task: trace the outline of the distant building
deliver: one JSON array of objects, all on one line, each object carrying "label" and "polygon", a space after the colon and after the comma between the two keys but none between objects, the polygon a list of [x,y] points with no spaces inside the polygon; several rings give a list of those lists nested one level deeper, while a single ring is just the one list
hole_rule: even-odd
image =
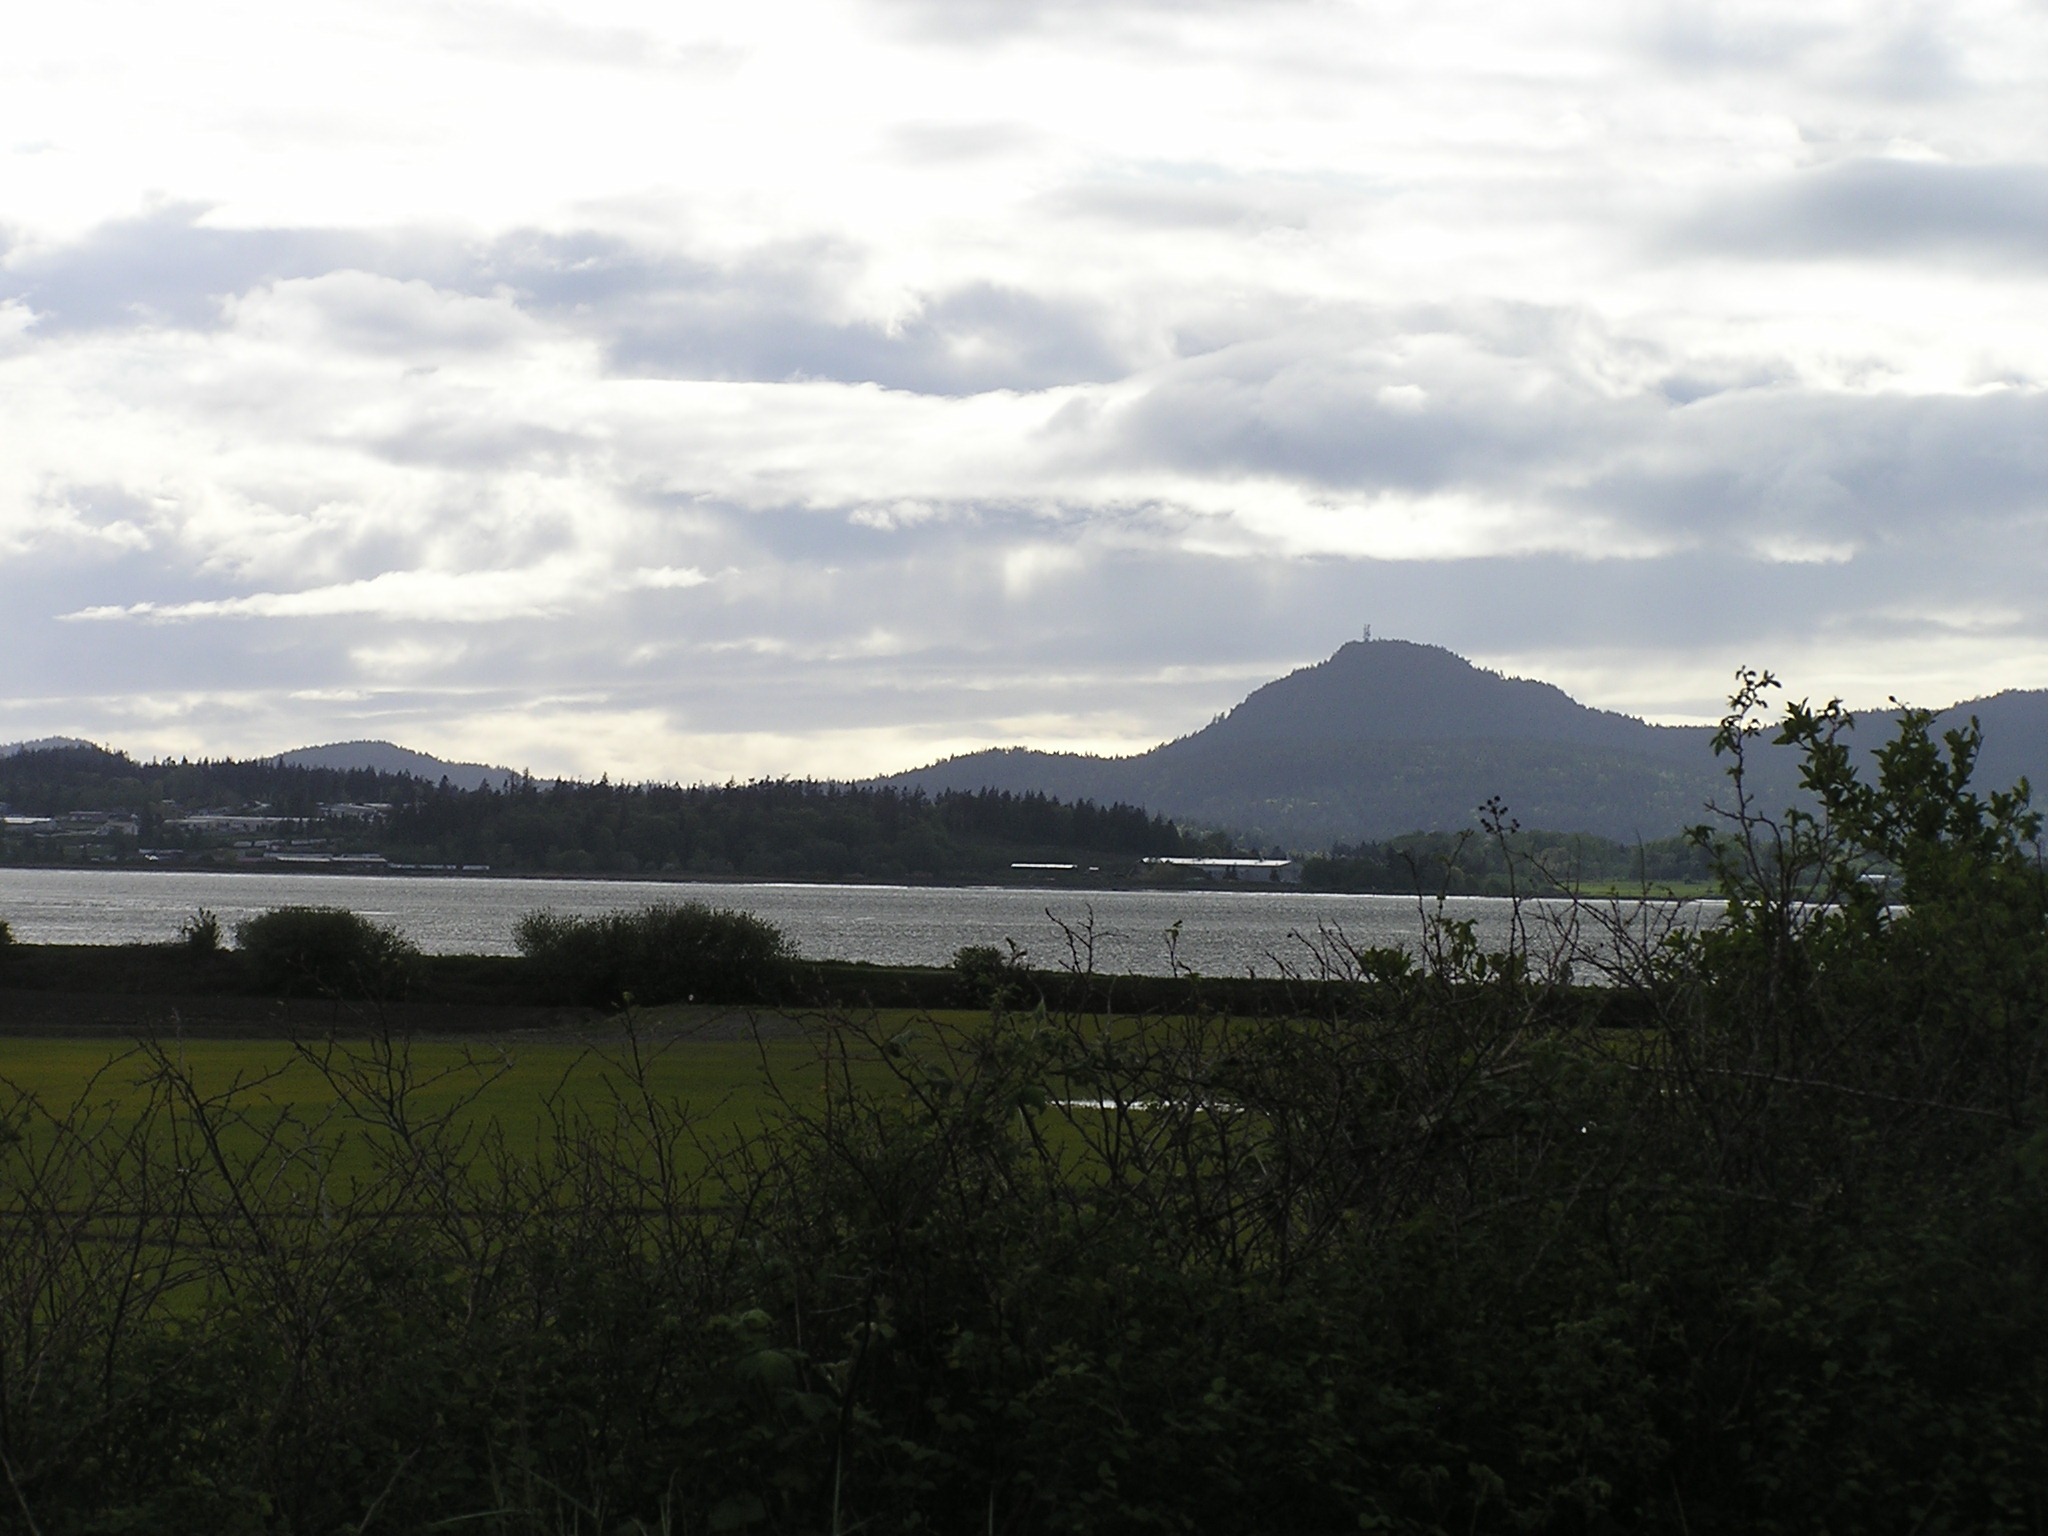
[{"label": "distant building", "polygon": [[1145,865],[1176,867],[1200,872],[1212,880],[1251,883],[1300,884],[1303,877],[1303,868],[1300,860],[1281,858],[1165,857],[1156,856],[1143,859]]},{"label": "distant building", "polygon": [[378,821],[387,818],[393,809],[392,802],[341,802],[321,805],[319,811],[322,817],[333,820]]},{"label": "distant building", "polygon": [[167,821],[164,826],[202,834],[258,833],[297,825],[293,818],[273,816],[203,812]]}]

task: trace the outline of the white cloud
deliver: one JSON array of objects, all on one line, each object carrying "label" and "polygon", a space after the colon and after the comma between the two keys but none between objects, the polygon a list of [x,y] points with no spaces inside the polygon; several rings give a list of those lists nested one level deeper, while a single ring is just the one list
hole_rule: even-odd
[{"label": "white cloud", "polygon": [[0,645],[30,679],[0,704],[7,731],[268,750],[372,720],[423,745],[557,769],[666,755],[679,772],[823,771],[1013,732],[1048,742],[1135,742],[1196,726],[1260,673],[1325,652],[1364,620],[1494,657],[1545,657],[1618,706],[1694,713],[1731,656],[1864,682],[1880,657],[1905,686],[1976,691],[2028,680],[2048,627],[2035,596],[2048,573],[2048,306],[2041,302],[2047,136],[2035,107],[2048,19],[2029,5],[1729,7],[1186,5],[809,0],[739,9],[618,0],[496,8],[327,0],[281,13],[111,3],[24,17],[0,66]]}]

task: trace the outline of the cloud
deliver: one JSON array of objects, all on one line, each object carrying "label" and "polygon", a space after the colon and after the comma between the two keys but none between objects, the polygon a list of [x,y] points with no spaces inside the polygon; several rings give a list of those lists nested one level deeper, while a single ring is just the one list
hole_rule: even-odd
[{"label": "cloud", "polygon": [[733,69],[744,60],[744,50],[715,40],[676,41],[649,27],[594,25],[527,6],[501,4],[441,3],[410,7],[419,21],[442,38],[444,46],[467,56],[501,58],[519,63],[568,64],[611,69],[675,71],[690,74]]},{"label": "cloud", "polygon": [[1347,214],[1363,200],[1360,190],[1323,179],[1223,175],[1210,168],[1174,175],[1171,168],[1148,167],[1146,173],[1096,180],[1064,188],[1044,199],[1047,212],[1155,231],[1239,231],[1251,233],[1277,229],[1300,229]]},{"label": "cloud", "polygon": [[888,129],[887,140],[893,153],[908,165],[923,166],[982,161],[1029,148],[1039,137],[1037,131],[1022,123],[994,121],[962,122],[907,122]]},{"label": "cloud", "polygon": [[1649,57],[1683,76],[1704,76],[1731,82],[1761,78],[1893,103],[1940,102],[1974,86],[1969,35],[1977,18],[1921,4],[1876,7],[1819,4],[1798,9],[1721,0],[1670,0],[1641,10],[1633,23]]},{"label": "cloud", "polygon": [[1510,336],[1488,338],[1484,316],[1465,317],[1458,328],[1434,329],[1426,317],[1391,316],[1353,319],[1245,344],[1167,367],[1121,413],[1115,430],[1127,452],[1144,460],[1203,473],[1256,473],[1285,476],[1332,488],[1419,493],[1528,483],[1548,467],[1566,472],[1584,463],[1588,439],[1640,432],[1646,412],[1642,400],[1616,399],[1557,352]]},{"label": "cloud", "polygon": [[2048,251],[2048,163],[1954,164],[1902,159],[1856,158],[1722,194],[1680,226],[1673,238],[1678,248],[1761,259],[1857,257],[1879,259],[1953,255],[1993,261],[2037,263]]},{"label": "cloud", "polygon": [[900,20],[913,34],[929,40],[971,45],[1037,33],[1128,19],[1175,19],[1238,10],[1246,12],[1271,11],[1299,0],[878,0],[877,9]]},{"label": "cloud", "polygon": [[34,313],[36,329],[42,333],[162,325],[206,329],[225,324],[224,303],[233,296],[282,279],[315,277],[340,269],[371,264],[378,259],[375,240],[340,230],[210,228],[198,222],[209,211],[204,204],[172,201],[139,216],[111,220],[68,242],[15,246],[0,269],[0,296],[24,304]]},{"label": "cloud", "polygon": [[895,319],[828,320],[784,292],[762,291],[735,284],[715,290],[653,293],[614,334],[610,354],[616,371],[643,376],[765,381],[812,379],[870,383],[919,393],[965,395],[1001,389],[1029,390],[1118,377],[1128,366],[1090,305],[981,282],[925,298]]},{"label": "cloud", "polygon": [[678,590],[701,585],[711,579],[699,571],[665,566],[633,570],[613,579],[571,564],[523,570],[450,572],[394,571],[363,580],[287,593],[256,593],[243,596],[172,603],[145,602],[84,608],[58,617],[71,621],[145,620],[158,623],[218,618],[291,619],[360,616],[441,624],[476,624],[558,616],[627,591]]},{"label": "cloud", "polygon": [[1093,301],[977,280],[908,296],[888,314],[849,314],[845,289],[862,275],[861,252],[831,245],[774,246],[717,261],[662,252],[607,233],[513,231],[483,243],[417,229],[380,236],[348,231],[215,229],[201,222],[207,209],[188,203],[100,226],[74,242],[18,253],[0,272],[0,299],[26,306],[38,333],[165,327],[202,331],[262,323],[295,328],[294,341],[390,352],[489,348],[510,339],[522,319],[544,320],[603,349],[614,372],[636,376],[758,381],[829,379],[933,393],[963,394],[1113,378],[1127,370],[1129,358]]},{"label": "cloud", "polygon": [[1360,625],[1567,668],[1610,705],[1704,714],[1727,666],[1784,658],[1929,688],[2024,681],[2048,629],[2037,594],[2048,573],[2048,311],[2041,303],[2048,151],[2035,103],[2048,23],[2017,7],[1673,5],[1626,18],[1586,8],[1215,3],[811,3],[703,16],[629,1],[327,11],[286,21],[202,0],[107,29],[49,7],[16,33],[0,115],[11,196],[0,268],[0,736],[76,734],[225,751],[369,734],[550,771],[806,771],[1005,738],[1143,745],[1198,725],[1256,678],[1326,652]]}]

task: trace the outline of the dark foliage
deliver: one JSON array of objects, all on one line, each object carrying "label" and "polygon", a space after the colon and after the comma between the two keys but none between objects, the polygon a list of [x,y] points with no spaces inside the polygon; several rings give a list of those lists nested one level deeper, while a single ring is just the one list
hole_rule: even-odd
[{"label": "dark foliage", "polygon": [[202,906],[180,926],[179,940],[189,952],[201,956],[213,954],[222,947],[223,931],[218,915]]},{"label": "dark foliage", "polygon": [[772,924],[743,911],[713,908],[702,902],[667,903],[585,917],[545,911],[527,913],[515,927],[515,941],[537,985],[549,1000],[614,1008],[628,1001],[650,1004],[701,999],[736,1004],[782,1001],[790,990],[795,956],[784,934]]},{"label": "dark foliage", "polygon": [[1416,833],[1378,843],[1335,846],[1327,856],[1305,860],[1304,883],[1313,889],[1410,894],[1550,896],[1610,887],[1650,894],[1665,886],[1694,887],[1706,884],[1713,876],[1712,850],[1685,836],[1634,845],[1583,833],[1503,831],[1496,833]]},{"label": "dark foliage", "polygon": [[[354,998],[393,998],[403,996],[419,953],[397,932],[345,909],[309,906],[287,906],[267,911],[236,926],[236,942],[247,957],[258,988],[286,994]],[[187,936],[186,945],[203,954],[214,947]]]}]

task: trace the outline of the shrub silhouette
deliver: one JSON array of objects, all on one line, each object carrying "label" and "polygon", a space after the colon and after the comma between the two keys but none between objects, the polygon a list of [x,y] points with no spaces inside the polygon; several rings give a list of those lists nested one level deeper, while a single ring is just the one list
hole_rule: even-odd
[{"label": "shrub silhouette", "polygon": [[258,986],[296,995],[362,998],[390,998],[404,995],[418,950],[398,932],[342,908],[294,905],[276,908],[236,925],[237,945],[249,958]]},{"label": "shrub silhouette", "polygon": [[795,954],[777,927],[751,914],[694,902],[653,904],[643,909],[583,917],[539,910],[522,917],[515,929],[515,943],[533,966],[542,989],[554,999],[611,1008],[628,1000],[651,1004],[689,1000],[729,1003],[771,1002],[785,991]]},{"label": "shrub silhouette", "polygon": [[180,926],[179,938],[186,951],[196,955],[210,955],[221,949],[223,934],[222,925],[217,914],[205,907],[201,907]]}]

